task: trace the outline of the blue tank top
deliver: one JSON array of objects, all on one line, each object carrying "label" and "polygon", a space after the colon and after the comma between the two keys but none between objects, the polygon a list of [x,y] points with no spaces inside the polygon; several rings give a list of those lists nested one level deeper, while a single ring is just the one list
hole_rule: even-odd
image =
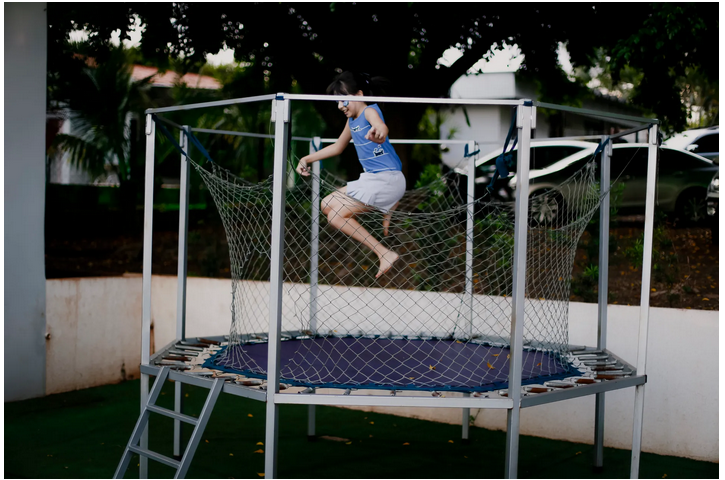
[{"label": "blue tank top", "polygon": [[[360,161],[365,171],[369,173],[376,173],[384,171],[402,171],[402,164],[387,136],[383,144],[378,144],[365,138],[371,126],[365,117],[364,109],[357,119],[349,118],[349,125],[355,147]],[[380,116],[384,120],[381,110],[375,103],[366,107],[374,109]]]}]

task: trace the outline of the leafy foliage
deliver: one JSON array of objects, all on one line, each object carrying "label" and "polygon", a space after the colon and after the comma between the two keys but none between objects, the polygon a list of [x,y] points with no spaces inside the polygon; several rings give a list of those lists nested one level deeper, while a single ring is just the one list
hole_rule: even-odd
[{"label": "leafy foliage", "polygon": [[[274,3],[206,3],[49,4],[50,59],[54,59],[62,39],[72,29],[85,28],[91,33],[90,46],[103,52],[112,31],[119,28],[124,39],[137,15],[145,26],[141,48],[144,58],[155,59],[162,68],[169,63],[169,56],[180,59],[185,71],[201,66],[207,53],[215,53],[224,45],[234,49],[236,59],[254,65],[253,88],[246,95],[286,90],[293,79],[307,92],[322,92],[334,73],[343,69],[370,71],[393,79],[397,89],[389,95],[444,96],[452,83],[478,60],[505,44],[517,44],[525,58],[520,73],[538,80],[542,100],[571,104],[576,101],[582,88],[568,80],[556,60],[559,43],[567,44],[573,66],[594,66],[599,52],[606,52],[611,60],[612,79],[617,82],[628,67],[643,73],[640,82],[633,87],[632,99],[664,119],[668,129],[681,129],[686,124],[678,83],[694,67],[710,81],[718,79],[718,4],[706,3],[680,4],[669,3],[601,4],[579,3],[567,4],[564,16],[560,4],[540,4],[524,6],[510,3],[466,3],[444,8],[434,3],[318,3],[296,4]],[[450,46],[459,50],[463,56],[447,68],[438,61]],[[364,35],[365,47],[350,55],[353,43]],[[423,110],[415,109],[417,119]]]},{"label": "leafy foliage", "polygon": [[131,82],[131,69],[126,52],[120,48],[111,49],[105,62],[99,63],[80,54],[76,56],[62,78],[53,83],[49,95],[51,106],[68,112],[73,123],[73,132],[57,135],[51,147],[51,154],[58,150],[66,150],[70,155],[70,162],[98,175],[105,170],[115,170],[122,185],[129,179],[131,162],[129,114],[139,111],[145,102],[150,78]]},{"label": "leafy foliage", "polygon": [[[681,100],[681,88],[677,83],[695,67],[708,79],[714,80],[718,79],[719,37],[718,11],[714,4],[698,3],[646,3],[647,10],[630,15],[632,5],[627,6],[627,15],[620,15],[618,29],[610,29],[610,35],[601,46],[611,51],[611,67],[614,81],[618,81],[623,70],[628,66],[642,71],[641,81],[633,87],[632,101],[640,104],[654,112],[663,120],[663,129],[667,132],[683,130],[686,125],[687,115],[685,106]],[[613,12],[609,11],[607,16],[614,21]]]},{"label": "leafy foliage", "polygon": [[[141,3],[119,4],[55,3],[48,4],[48,69],[51,100],[69,96],[60,90],[78,87],[78,63],[92,57],[100,69],[117,55],[109,40],[113,31],[121,31],[121,39],[128,38],[131,27],[139,21],[145,30],[134,60],[183,73],[205,69],[205,55],[226,46],[233,48],[240,66],[211,69],[225,86],[222,92],[200,92],[176,86],[172,94],[173,102],[204,101],[200,98],[228,98],[284,91],[321,93],[335,73],[347,69],[366,71],[392,78],[394,87],[386,94],[409,96],[446,96],[451,84],[479,60],[505,45],[517,44],[524,58],[519,74],[535,80],[543,101],[580,106],[587,93],[582,81],[570,82],[557,61],[559,44],[565,43],[579,72],[596,65],[604,68],[612,86],[631,85],[626,100],[641,105],[662,119],[665,132],[684,129],[687,109],[682,100],[683,91],[693,105],[706,109],[701,122],[717,122],[717,75],[718,41],[717,4],[629,4],[625,10],[618,4],[568,4],[566,16],[557,4],[530,5],[522,16],[521,5],[500,3],[467,3],[444,9],[434,3],[359,3],[234,3]],[[117,133],[119,121],[103,121],[92,135],[108,139],[88,144],[92,137],[58,138],[72,151],[77,162],[93,169],[107,162],[109,155],[121,158],[118,170],[128,170],[128,152],[123,152],[119,140],[110,141],[106,132],[112,123]],[[223,156],[237,156],[235,170],[243,176],[263,178],[269,171],[266,161],[272,143],[220,137],[214,147]],[[389,105],[384,115],[395,136],[408,138],[425,137],[439,120],[423,105]],[[180,124],[225,126],[265,133],[263,108],[232,108],[224,116],[180,119]],[[323,102],[296,117],[292,126],[300,133],[312,119],[329,119],[322,136],[336,136],[342,130],[344,119],[334,113],[334,104]],[[416,178],[430,161],[430,152],[401,145],[397,150],[409,178]],[[68,32],[84,28],[90,36],[83,46],[68,44]],[[462,57],[447,67],[439,62],[443,52],[452,47],[459,51]],[[255,152],[256,161],[240,166],[246,149]],[[352,43],[363,36],[366,47],[351,55]],[[343,153],[343,163],[356,164],[350,157],[354,152]],[[592,33],[594,25],[615,26]],[[173,155],[170,145],[165,145],[168,155]]]}]

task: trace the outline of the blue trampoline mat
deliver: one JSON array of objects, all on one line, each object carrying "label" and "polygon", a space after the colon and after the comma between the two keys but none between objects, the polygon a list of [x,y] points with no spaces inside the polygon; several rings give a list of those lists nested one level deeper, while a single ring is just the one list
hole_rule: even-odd
[{"label": "blue trampoline mat", "polygon": [[[475,392],[507,388],[510,348],[481,343],[446,340],[401,339],[356,337],[316,337],[281,341],[280,364],[281,382],[293,385],[326,388],[369,388],[380,389]],[[204,367],[236,373],[255,378],[267,378],[268,343],[249,343],[226,347],[205,362]],[[545,351],[523,350],[522,384],[533,384],[582,374],[561,357]]]}]

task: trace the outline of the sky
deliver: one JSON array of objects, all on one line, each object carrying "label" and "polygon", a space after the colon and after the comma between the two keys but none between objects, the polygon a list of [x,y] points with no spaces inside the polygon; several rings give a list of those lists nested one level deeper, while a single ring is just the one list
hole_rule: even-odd
[{"label": "sky", "polygon": [[[517,46],[504,45],[501,49],[495,51],[491,58],[487,60],[482,58],[469,69],[469,73],[481,72],[485,73],[500,72],[516,72],[521,64],[523,59]],[[207,62],[215,66],[234,63],[233,50],[225,47],[215,54],[207,54]],[[131,39],[124,41],[125,47],[138,46],[144,29],[140,24],[140,20],[136,17],[136,23],[130,32]],[[451,65],[463,55],[458,49],[452,47],[445,51],[439,60],[439,64],[446,66]],[[560,64],[566,73],[571,74],[572,68],[569,59],[569,55],[564,45],[560,43],[558,52]],[[70,34],[72,40],[79,41],[88,37],[84,31],[75,31]],[[119,44],[120,31],[116,31],[112,35],[111,41],[115,44]]]}]

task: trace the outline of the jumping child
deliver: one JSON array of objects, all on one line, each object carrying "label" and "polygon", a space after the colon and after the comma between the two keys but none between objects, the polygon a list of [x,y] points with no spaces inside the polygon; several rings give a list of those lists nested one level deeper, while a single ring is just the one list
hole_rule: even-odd
[{"label": "jumping child", "polygon": [[[351,182],[322,199],[322,209],[331,225],[369,248],[377,255],[379,262],[378,278],[389,270],[399,257],[397,253],[387,248],[373,236],[354,218],[357,214],[370,211],[372,206],[384,211],[383,234],[387,236],[392,211],[396,208],[406,189],[406,181],[402,172],[402,164],[389,141],[387,128],[381,111],[377,104],[368,105],[363,101],[338,101],[338,109],[349,119],[343,131],[335,143],[301,159],[296,169],[300,175],[310,176],[309,164],[341,154],[352,139],[364,171],[358,180]],[[346,71],[337,76],[327,89],[327,95],[351,95],[363,97],[377,92],[384,79]]]}]

